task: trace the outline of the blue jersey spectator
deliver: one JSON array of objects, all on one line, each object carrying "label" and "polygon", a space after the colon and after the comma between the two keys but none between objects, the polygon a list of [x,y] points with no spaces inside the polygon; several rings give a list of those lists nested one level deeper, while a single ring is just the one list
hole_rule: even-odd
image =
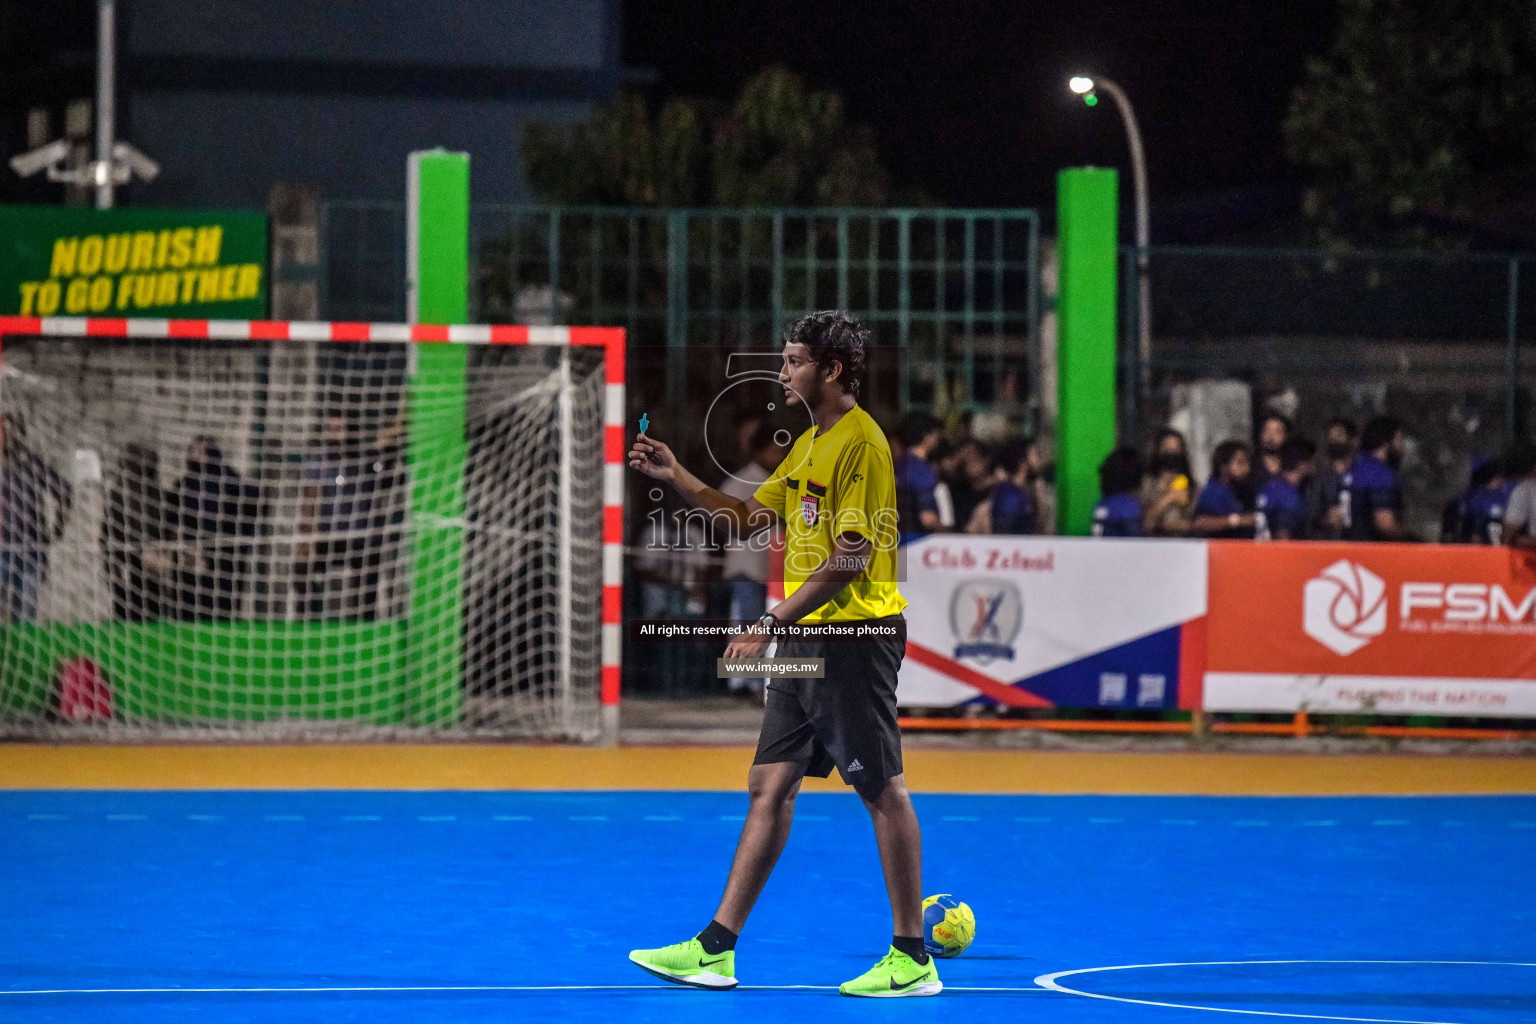
[{"label": "blue jersey spectator", "polygon": [[894,462],[895,482],[899,529],[903,541],[941,529],[936,494],[938,476],[928,460],[940,439],[939,425],[932,417],[921,413],[913,413],[902,426],[902,439],[905,450]]},{"label": "blue jersey spectator", "polygon": [[1339,502],[1344,516],[1343,537],[1349,540],[1379,541],[1412,539],[1401,524],[1404,504],[1400,482],[1395,467],[1400,460],[1404,447],[1404,438],[1400,422],[1396,417],[1382,416],[1369,422],[1362,436],[1361,451],[1352,462],[1342,481]]},{"label": "blue jersey spectator", "polygon": [[1037,509],[1033,497],[1024,487],[1010,479],[1004,479],[995,484],[990,496],[991,508],[991,532],[995,534],[1031,534],[1037,532]]},{"label": "blue jersey spectator", "polygon": [[1464,535],[1469,542],[1478,544],[1501,545],[1504,513],[1513,487],[1508,481],[1498,479],[1488,486],[1475,490],[1465,498]]},{"label": "blue jersey spectator", "polygon": [[1311,472],[1316,446],[1304,438],[1289,438],[1281,448],[1279,471],[1267,481],[1256,500],[1255,535],[1258,540],[1287,540],[1304,539],[1308,536],[1309,510],[1300,490]]},{"label": "blue jersey spectator", "polygon": [[1498,461],[1485,456],[1474,460],[1468,487],[1456,498],[1453,522],[1448,524],[1449,530],[1442,530],[1443,540],[1454,542],[1499,545],[1503,544],[1503,521],[1508,501],[1514,485],[1504,476],[1502,467]]},{"label": "blue jersey spectator", "polygon": [[987,514],[978,517],[977,528],[981,533],[1018,535],[1039,533],[1038,513],[1039,509],[1035,494],[1034,474],[1039,464],[1037,449],[1032,440],[1004,448],[992,461],[996,480],[984,505]]},{"label": "blue jersey spectator", "polygon": [[1110,452],[1098,468],[1102,498],[1093,511],[1092,535],[1098,537],[1140,537],[1143,533],[1143,507],[1138,495],[1142,483],[1143,469],[1140,457],[1134,448],[1122,447]]},{"label": "blue jersey spectator", "polygon": [[1096,506],[1093,513],[1092,535],[1098,537],[1138,537],[1143,535],[1142,505],[1137,494],[1122,493],[1102,499]]},{"label": "blue jersey spectator", "polygon": [[1251,460],[1247,445],[1229,440],[1218,445],[1212,457],[1211,475],[1202,489],[1192,513],[1193,532],[1203,536],[1219,538],[1252,538],[1256,518],[1247,503],[1247,483],[1251,470]]}]

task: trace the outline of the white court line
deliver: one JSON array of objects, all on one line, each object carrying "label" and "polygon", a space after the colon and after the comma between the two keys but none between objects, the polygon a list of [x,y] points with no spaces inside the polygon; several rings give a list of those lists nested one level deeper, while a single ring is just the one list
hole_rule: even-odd
[{"label": "white court line", "polygon": [[1504,966],[1536,967],[1536,963],[1475,961],[1395,960],[1325,960],[1274,960],[1193,962],[1123,965],[1069,970],[1038,976],[1034,982],[1044,989],[1084,997],[1132,1004],[1227,1013],[1300,1019],[1363,1022],[1370,1024],[1462,1024],[1458,1022],[1356,1017],[1239,1009],[1174,1003],[1086,992],[1058,984],[1057,979],[1081,974],[1168,967],[1319,964],[1443,965]]},{"label": "white court line", "polygon": [[[586,985],[386,986],[270,987],[144,988],[12,990],[0,990],[0,996],[185,994],[290,994],[323,993],[508,992],[647,991],[662,992],[673,991],[680,987],[661,984],[632,984]],[[837,991],[836,985],[738,985],[735,991]],[[1046,993],[1047,989],[1033,986],[1015,987],[965,987],[945,986],[945,992],[985,992]]]}]

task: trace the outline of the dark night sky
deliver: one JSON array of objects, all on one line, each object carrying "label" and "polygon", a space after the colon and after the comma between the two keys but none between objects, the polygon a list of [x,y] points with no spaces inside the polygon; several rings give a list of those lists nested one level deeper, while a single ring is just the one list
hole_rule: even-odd
[{"label": "dark night sky", "polygon": [[1128,167],[1123,129],[1109,103],[1090,110],[1066,91],[1065,80],[1079,68],[1108,75],[1124,86],[1135,104],[1146,144],[1154,212],[1154,241],[1190,232],[1197,212],[1236,190],[1235,206],[1294,205],[1295,187],[1303,178],[1283,158],[1279,126],[1305,57],[1327,48],[1336,0],[1289,0],[1283,3],[1180,3],[1110,0],[988,2],[984,0],[841,2],[837,0],[626,0],[624,55],[627,65],[656,73],[655,92],[730,97],[757,68],[784,63],[816,87],[837,89],[847,98],[852,119],[872,124],[898,183],[921,188],[933,199],[951,204],[1053,207],[1055,170],[1080,163]]}]

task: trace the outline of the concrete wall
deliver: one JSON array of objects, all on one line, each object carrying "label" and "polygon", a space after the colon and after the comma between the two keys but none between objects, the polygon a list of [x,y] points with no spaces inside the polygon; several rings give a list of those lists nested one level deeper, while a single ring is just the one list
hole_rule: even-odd
[{"label": "concrete wall", "polygon": [[162,162],[162,176],[150,186],[135,186],[135,199],[156,204],[204,206],[265,206],[267,190],[277,180],[317,186],[321,199],[377,199],[404,201],[406,156],[412,150],[439,146],[471,153],[473,190],[477,201],[531,201],[521,173],[519,133],[528,119],[567,120],[582,117],[591,107],[583,102],[528,102],[432,98],[234,94],[191,91],[135,95],[131,107],[133,143]]},{"label": "concrete wall", "polygon": [[614,51],[608,38],[610,0],[354,0],[135,0],[127,27],[127,49],[136,56],[171,55],[229,58],[279,58],[336,62],[359,61],[407,61],[466,66],[598,68],[612,62]]},{"label": "concrete wall", "polygon": [[400,199],[404,194],[404,164],[408,151],[439,145],[472,153],[477,200],[529,201],[521,170],[519,135],[528,120],[576,120],[620,84],[618,0],[369,0],[365,3],[319,0],[136,0],[124,19],[123,134],[162,163],[163,174],[154,184],[133,186],[131,202],[212,206],[264,205],[268,188],[276,181],[314,185],[323,199]]}]

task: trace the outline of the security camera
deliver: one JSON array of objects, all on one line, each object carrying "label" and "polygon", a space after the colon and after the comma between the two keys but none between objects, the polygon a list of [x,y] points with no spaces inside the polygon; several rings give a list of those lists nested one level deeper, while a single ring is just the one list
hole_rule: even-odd
[{"label": "security camera", "polygon": [[113,147],[112,154],[115,162],[125,167],[144,181],[152,181],[160,172],[160,165],[155,161],[128,143],[119,141]]},{"label": "security camera", "polygon": [[69,156],[71,148],[68,141],[60,139],[12,158],[9,162],[14,171],[21,177],[29,177],[47,169],[63,161]]}]

